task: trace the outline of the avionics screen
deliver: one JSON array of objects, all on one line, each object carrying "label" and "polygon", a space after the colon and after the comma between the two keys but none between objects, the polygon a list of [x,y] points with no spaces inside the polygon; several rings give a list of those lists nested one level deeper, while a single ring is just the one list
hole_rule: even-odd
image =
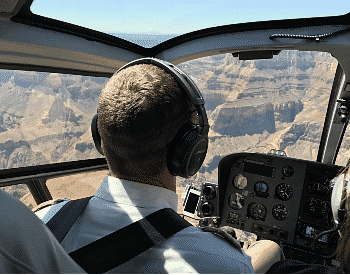
[{"label": "avionics screen", "polygon": [[246,172],[269,177],[273,177],[275,168],[267,166],[248,162],[244,162],[243,165],[243,171]]},{"label": "avionics screen", "polygon": [[194,214],[196,209],[199,198],[199,195],[195,194],[190,192],[188,197],[187,202],[185,206],[184,211],[188,212],[192,214]]}]

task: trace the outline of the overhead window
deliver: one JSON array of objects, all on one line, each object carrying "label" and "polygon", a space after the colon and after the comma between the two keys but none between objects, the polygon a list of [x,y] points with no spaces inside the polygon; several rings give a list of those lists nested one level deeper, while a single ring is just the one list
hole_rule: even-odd
[{"label": "overhead window", "polygon": [[35,0],[31,7],[31,11],[36,14],[66,22],[114,35],[147,48],[152,47],[178,35],[212,27],[241,23],[285,19],[332,16],[345,14],[350,11],[350,1],[339,0],[329,1],[322,0],[316,1],[295,1],[290,5],[277,0],[255,1],[237,1],[233,2],[228,0],[194,0],[190,1],[186,0],[171,1],[155,0],[150,1],[138,0],[129,1],[113,0],[90,1],[76,0]]}]

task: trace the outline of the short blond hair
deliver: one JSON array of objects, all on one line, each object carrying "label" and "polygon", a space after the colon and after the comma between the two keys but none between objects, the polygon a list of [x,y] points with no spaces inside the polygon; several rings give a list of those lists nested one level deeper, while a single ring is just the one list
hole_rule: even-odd
[{"label": "short blond hair", "polygon": [[121,175],[128,176],[141,171],[135,171],[134,167],[139,167],[153,175],[157,174],[161,166],[166,163],[167,147],[181,127],[185,124],[187,116],[191,108],[190,100],[187,95],[172,76],[164,70],[154,65],[148,64],[139,64],[127,68],[113,75],[101,93],[98,106],[98,130],[101,136],[104,152],[111,170]]}]

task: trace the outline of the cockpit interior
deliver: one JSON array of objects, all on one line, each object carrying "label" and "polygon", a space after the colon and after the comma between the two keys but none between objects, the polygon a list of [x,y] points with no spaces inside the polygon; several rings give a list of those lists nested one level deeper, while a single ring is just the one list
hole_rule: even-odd
[{"label": "cockpit interior", "polygon": [[[177,193],[179,197],[178,213],[182,215],[186,204],[186,193],[192,188],[200,192],[199,202],[192,206],[194,216],[184,216],[195,226],[230,226],[240,232],[239,239],[245,244],[257,239],[270,239],[281,245],[286,258],[333,266],[339,237],[337,230],[314,240],[316,236],[335,227],[332,209],[332,179],[346,166],[350,156],[350,132],[348,128],[350,108],[350,6],[342,7],[342,13],[287,19],[262,19],[238,22],[228,22],[193,27],[187,22],[183,25],[168,21],[166,26],[172,30],[162,34],[142,30],[138,33],[125,29],[122,21],[114,21],[120,30],[108,31],[91,27],[99,24],[94,17],[88,26],[76,22],[82,14],[70,22],[67,17],[53,18],[55,5],[44,14],[43,1],[23,0],[5,0],[0,3],[0,188],[18,199],[35,212],[52,203],[65,199],[72,200],[94,195],[104,177],[108,174],[107,162],[96,150],[91,133],[91,121],[96,111],[100,93],[109,79],[119,68],[135,59],[153,57],[172,63],[188,74],[202,92],[210,126],[208,151],[202,167],[190,178],[177,178]],[[63,9],[69,6],[69,1],[64,1]],[[103,13],[95,12],[100,18]]]}]

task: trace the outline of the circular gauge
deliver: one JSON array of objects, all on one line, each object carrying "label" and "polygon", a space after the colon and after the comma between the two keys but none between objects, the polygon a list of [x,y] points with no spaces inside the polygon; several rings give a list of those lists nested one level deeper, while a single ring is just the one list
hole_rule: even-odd
[{"label": "circular gauge", "polygon": [[212,204],[209,202],[204,202],[201,206],[201,210],[204,216],[209,216],[213,213],[214,209]]},{"label": "circular gauge", "polygon": [[294,170],[291,166],[287,165],[283,167],[282,170],[282,174],[286,177],[290,177],[294,174]]},{"label": "circular gauge", "polygon": [[275,205],[272,210],[272,214],[275,219],[280,220],[284,220],[288,217],[289,213],[288,209],[283,205]]},{"label": "circular gauge", "polygon": [[325,182],[327,181],[325,179],[324,182],[318,182],[320,181],[312,182],[309,187],[309,192],[312,193],[317,193],[331,194],[331,189],[329,187],[329,183]]},{"label": "circular gauge", "polygon": [[234,186],[238,189],[244,189],[247,185],[247,178],[240,174],[236,176],[235,175],[233,182]]},{"label": "circular gauge", "polygon": [[267,211],[265,206],[261,204],[253,203],[249,205],[248,211],[251,217],[256,220],[263,220],[265,218]]},{"label": "circular gauge", "polygon": [[268,190],[268,186],[265,182],[261,181],[259,181],[255,183],[254,188],[255,192],[260,193],[266,193]]},{"label": "circular gauge", "polygon": [[307,201],[307,205],[306,209],[307,209],[306,211],[307,213],[312,215],[316,213],[317,209],[317,203],[316,199],[312,198],[308,198]]},{"label": "circular gauge", "polygon": [[289,200],[293,195],[293,191],[291,186],[287,184],[283,183],[278,185],[277,185],[275,190],[275,194],[278,199],[285,201]]},{"label": "circular gauge", "polygon": [[319,205],[319,210],[320,214],[325,215],[327,214],[330,208],[329,207],[329,206],[326,201],[320,200],[319,199],[318,207]]},{"label": "circular gauge", "polygon": [[215,197],[216,195],[216,191],[214,187],[209,185],[210,186],[206,186],[203,188],[203,192],[204,196],[206,196],[207,199],[211,199]]},{"label": "circular gauge", "polygon": [[236,210],[243,208],[244,204],[244,198],[241,194],[237,193],[233,193],[229,198],[229,203],[230,207]]}]

